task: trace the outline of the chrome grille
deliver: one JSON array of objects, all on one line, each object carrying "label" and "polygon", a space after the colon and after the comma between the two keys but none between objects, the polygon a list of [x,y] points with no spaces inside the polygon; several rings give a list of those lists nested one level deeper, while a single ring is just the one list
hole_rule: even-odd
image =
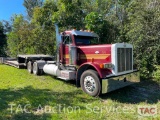
[{"label": "chrome grille", "polygon": [[132,63],[133,65],[132,60],[132,48],[117,48],[117,60],[118,68],[118,72],[122,72],[132,70]]}]

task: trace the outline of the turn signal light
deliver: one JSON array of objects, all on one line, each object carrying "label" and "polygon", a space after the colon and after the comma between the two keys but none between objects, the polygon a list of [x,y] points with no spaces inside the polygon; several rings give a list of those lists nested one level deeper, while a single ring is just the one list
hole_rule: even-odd
[{"label": "turn signal light", "polygon": [[104,64],[100,64],[100,68],[104,68]]},{"label": "turn signal light", "polygon": [[100,68],[110,68],[108,69],[112,68],[112,64],[104,63],[102,64],[100,64]]}]

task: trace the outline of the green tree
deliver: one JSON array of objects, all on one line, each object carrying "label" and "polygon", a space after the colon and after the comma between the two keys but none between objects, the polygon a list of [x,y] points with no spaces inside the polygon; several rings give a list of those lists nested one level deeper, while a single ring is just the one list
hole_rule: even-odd
[{"label": "green tree", "polygon": [[86,28],[92,31],[93,31],[98,34],[100,38],[100,42],[102,43],[111,44],[109,43],[114,43],[116,39],[115,36],[116,32],[112,25],[113,24],[111,24],[107,21],[104,19],[102,15],[97,13],[98,12],[92,12],[85,17]]},{"label": "green tree", "polygon": [[81,7],[82,3],[81,0],[59,0],[57,3],[58,8],[57,6],[58,11],[54,12],[52,15],[52,21],[54,22],[58,22],[61,28],[63,28],[63,30],[77,28],[77,29],[81,29],[85,26],[83,21],[84,21],[85,14],[84,13]]},{"label": "green tree", "polygon": [[28,21],[26,21],[22,15],[16,15],[13,17],[12,30],[11,32],[7,34],[7,37],[8,49],[11,56],[16,56],[17,54],[24,53],[25,49],[25,44],[28,44],[25,38],[28,37],[29,33],[28,35],[25,34],[24,36],[24,33],[28,33],[29,32],[24,32],[25,29],[26,31],[26,26],[28,25]]},{"label": "green tree", "polygon": [[39,52],[46,54],[50,54],[53,55],[55,51],[55,41],[56,43],[55,33],[54,22],[52,22],[52,14],[57,11],[57,7],[55,2],[50,0],[49,1],[45,1],[43,7],[35,7],[33,17],[31,23],[35,26],[33,30],[32,31],[33,33],[32,40],[37,42],[35,42],[36,51]]},{"label": "green tree", "polygon": [[34,8],[38,6],[39,7],[41,7],[43,4],[43,0],[24,0],[24,3],[23,4],[26,9],[27,13],[29,19],[31,19],[33,15]]},{"label": "green tree", "polygon": [[55,39],[54,25],[51,19],[52,12],[56,10],[55,4],[49,4],[53,2],[50,1],[45,3],[43,7],[35,7],[33,11],[33,15],[31,21],[26,20],[23,15],[15,15],[12,20],[12,31],[7,35],[8,37],[8,48],[11,56],[15,56],[18,54],[52,54],[54,53]]},{"label": "green tree", "polygon": [[[157,11],[160,10],[160,6],[154,3],[154,1],[146,0],[142,3],[142,2],[138,0],[134,0],[129,6],[127,12],[128,12],[127,15],[128,15],[127,22],[125,25],[126,39],[128,39],[128,41],[134,45],[134,50],[135,60],[138,66],[141,71],[141,76],[144,78],[152,77],[152,74],[155,69],[155,65],[157,64],[157,57],[156,57],[160,48],[160,21],[159,23],[160,17],[160,12]],[[159,3],[160,3],[160,0],[155,1]]]},{"label": "green tree", "polygon": [[6,39],[6,35],[4,33],[4,27],[1,21],[0,24],[0,56],[6,56],[6,44],[7,46]]},{"label": "green tree", "polygon": [[11,32],[12,28],[11,22],[9,21],[4,20],[2,21],[4,28],[4,33],[6,34],[10,32]]}]

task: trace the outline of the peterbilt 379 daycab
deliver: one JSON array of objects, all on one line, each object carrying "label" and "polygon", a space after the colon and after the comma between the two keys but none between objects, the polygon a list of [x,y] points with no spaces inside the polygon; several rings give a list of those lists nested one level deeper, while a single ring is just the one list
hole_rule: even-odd
[{"label": "peterbilt 379 daycab", "polygon": [[33,68],[33,73],[37,75],[44,73],[52,75],[64,80],[75,80],[77,86],[81,86],[84,92],[92,96],[97,96],[102,93],[106,93],[131,84],[139,81],[139,73],[133,69],[133,45],[126,43],[104,44],[98,44],[99,37],[96,33],[85,31],[69,30],[59,34],[58,26],[56,25],[57,51],[57,56],[55,61],[49,61],[39,60],[32,63],[27,67],[30,72]]}]

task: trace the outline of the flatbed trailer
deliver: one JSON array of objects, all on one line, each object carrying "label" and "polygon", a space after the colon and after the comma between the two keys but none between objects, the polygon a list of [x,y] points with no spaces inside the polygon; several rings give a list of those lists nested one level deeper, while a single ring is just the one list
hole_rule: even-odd
[{"label": "flatbed trailer", "polygon": [[31,55],[18,55],[17,58],[9,58],[1,57],[0,59],[0,63],[12,66],[18,68],[27,68],[27,65],[29,61],[34,62],[38,60],[51,61],[52,61],[54,57],[49,55],[39,54],[33,55],[35,54]]}]

